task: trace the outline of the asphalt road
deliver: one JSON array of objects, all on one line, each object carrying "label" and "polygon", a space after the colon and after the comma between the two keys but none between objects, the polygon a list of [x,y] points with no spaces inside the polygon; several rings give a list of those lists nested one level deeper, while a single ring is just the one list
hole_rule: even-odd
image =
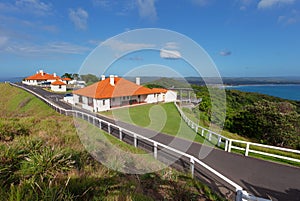
[{"label": "asphalt road", "polygon": [[[205,145],[194,143],[178,138],[129,124],[120,121],[116,122],[114,120],[98,115],[97,116],[109,122],[116,123],[120,126],[137,133],[155,140],[161,143],[166,144],[179,150],[183,151],[200,159],[205,163],[241,186],[248,192],[256,196],[267,198],[271,198],[272,200],[295,201],[300,201],[300,168],[280,164],[249,157],[227,152],[217,149],[212,149],[206,157],[202,158],[199,154],[208,149]],[[54,94],[38,87],[26,86],[28,88],[66,109],[73,109],[72,106],[61,101],[64,95],[58,94]],[[189,146],[188,150],[183,150],[183,147]],[[81,110],[94,115],[96,114]]]}]

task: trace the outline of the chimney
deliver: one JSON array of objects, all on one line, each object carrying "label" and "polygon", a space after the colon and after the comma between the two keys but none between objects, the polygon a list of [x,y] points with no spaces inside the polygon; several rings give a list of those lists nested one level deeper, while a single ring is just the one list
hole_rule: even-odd
[{"label": "chimney", "polygon": [[44,74],[43,70],[40,70],[41,75],[44,76]]},{"label": "chimney", "polygon": [[56,77],[56,73],[53,73],[53,76]]},{"label": "chimney", "polygon": [[101,75],[101,79],[102,81],[105,80],[105,75]]},{"label": "chimney", "polygon": [[139,85],[140,85],[140,77],[136,77],[136,84]]},{"label": "chimney", "polygon": [[39,71],[36,71],[36,74],[39,74]]},{"label": "chimney", "polygon": [[110,75],[110,85],[114,86],[115,85],[114,82],[114,75]]}]

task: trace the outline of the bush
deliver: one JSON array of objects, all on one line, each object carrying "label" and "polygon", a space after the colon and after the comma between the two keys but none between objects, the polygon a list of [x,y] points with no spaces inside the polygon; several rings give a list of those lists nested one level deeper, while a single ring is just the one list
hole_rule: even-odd
[{"label": "bush", "polygon": [[0,122],[0,141],[11,141],[16,137],[14,136],[29,135],[30,133],[30,129],[24,124],[20,123],[18,119],[1,119]]}]

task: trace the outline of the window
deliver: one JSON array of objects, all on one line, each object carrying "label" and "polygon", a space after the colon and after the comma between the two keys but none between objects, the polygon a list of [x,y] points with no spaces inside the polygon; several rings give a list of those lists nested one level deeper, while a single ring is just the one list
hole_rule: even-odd
[{"label": "window", "polygon": [[112,98],[113,103],[115,100],[115,98]]},{"label": "window", "polygon": [[61,87],[63,86],[59,85],[59,89],[63,88]]},{"label": "window", "polygon": [[105,100],[103,100],[103,105],[105,105]]}]

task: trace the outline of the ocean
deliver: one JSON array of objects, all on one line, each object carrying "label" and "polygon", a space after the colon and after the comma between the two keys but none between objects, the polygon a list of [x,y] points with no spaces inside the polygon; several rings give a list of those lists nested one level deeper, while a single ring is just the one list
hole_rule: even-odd
[{"label": "ocean", "polygon": [[4,82],[8,81],[13,82],[21,82],[23,78],[24,77],[0,77],[0,82]]},{"label": "ocean", "polygon": [[300,85],[296,84],[294,85],[247,85],[233,86],[229,86],[225,88],[228,89],[234,89],[247,92],[255,92],[268,95],[274,96],[286,99],[295,100],[300,101]]}]

